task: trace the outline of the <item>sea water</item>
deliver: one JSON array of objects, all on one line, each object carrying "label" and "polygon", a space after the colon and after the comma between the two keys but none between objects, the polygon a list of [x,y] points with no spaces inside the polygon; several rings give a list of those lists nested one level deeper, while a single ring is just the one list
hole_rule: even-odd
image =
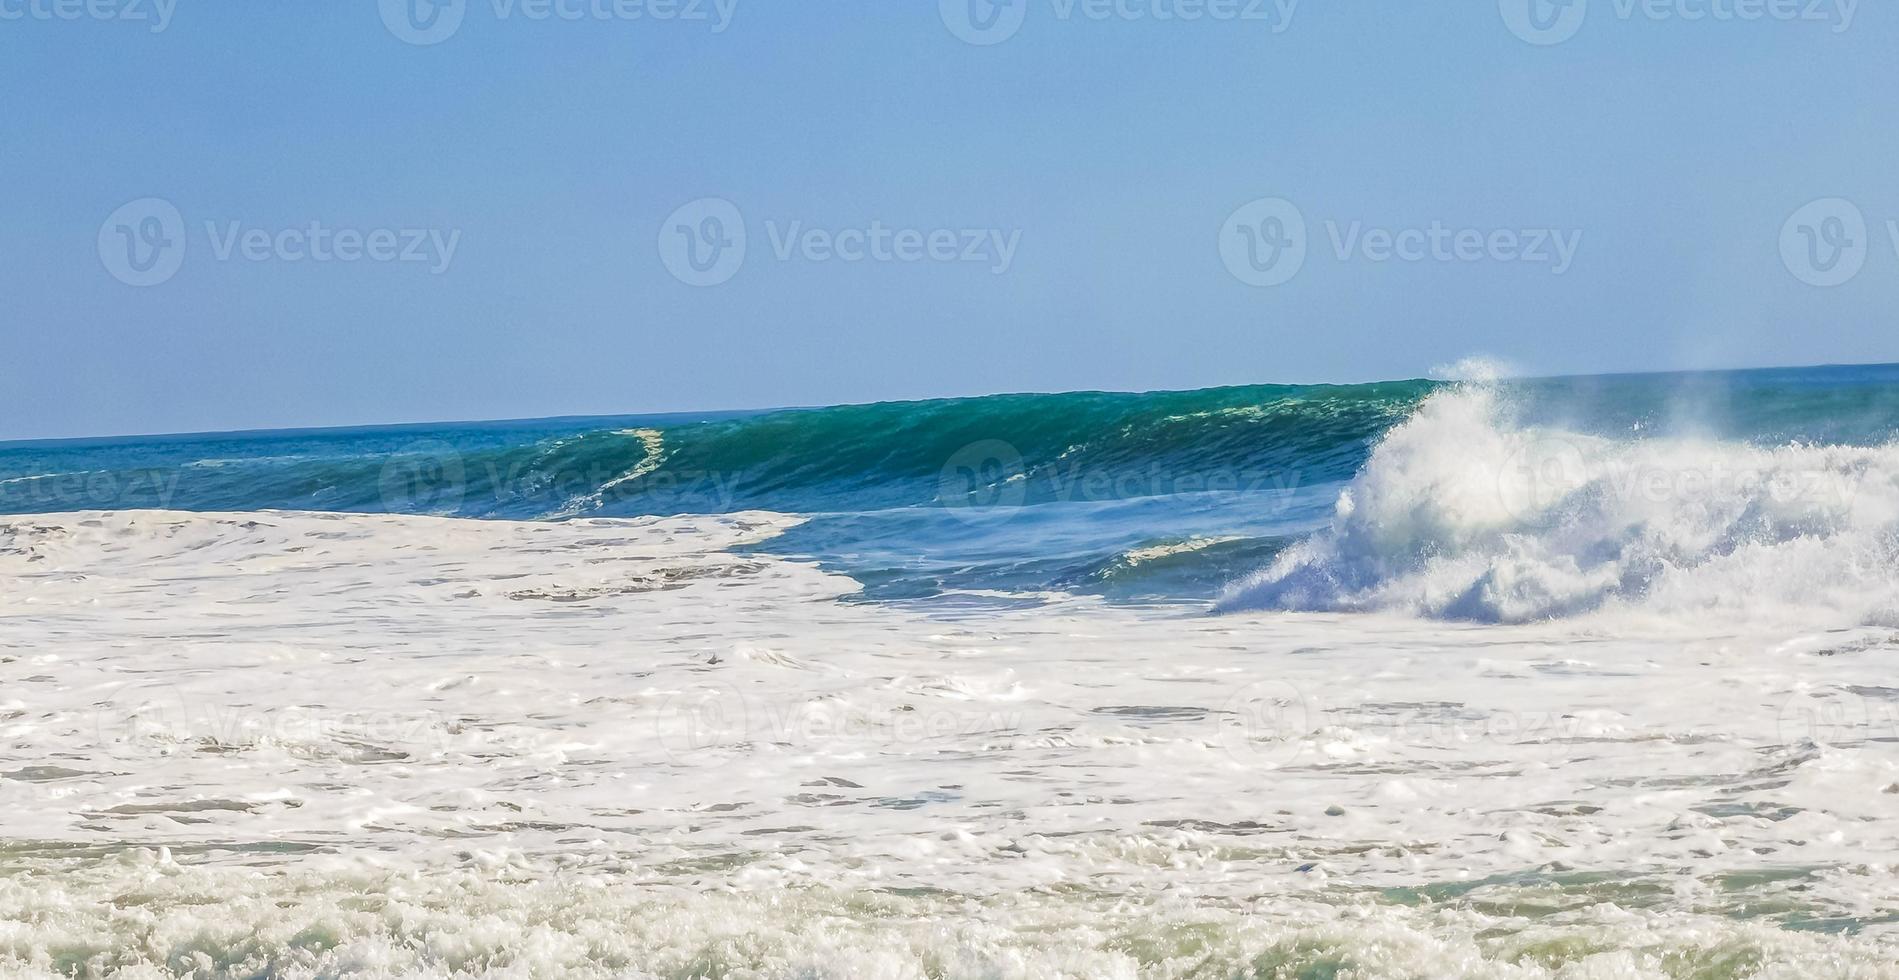
[{"label": "sea water", "polygon": [[11,976],[1300,977],[1899,977],[1899,367],[1024,396],[774,412],[74,441],[0,445],[0,573],[0,973]]}]

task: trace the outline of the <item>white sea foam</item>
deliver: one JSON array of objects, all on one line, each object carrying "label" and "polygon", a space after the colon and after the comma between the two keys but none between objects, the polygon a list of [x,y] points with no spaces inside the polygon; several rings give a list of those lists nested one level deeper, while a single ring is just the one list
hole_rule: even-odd
[{"label": "white sea foam", "polygon": [[1876,447],[1792,445],[1770,448],[1696,438],[1610,439],[1516,425],[1494,387],[1472,383],[1438,392],[1384,439],[1339,501],[1332,529],[1284,553],[1272,566],[1236,587],[1222,602],[1223,609],[1380,610],[1490,622],[1521,622],[1599,612],[1770,617],[1844,625],[1893,622],[1899,603],[1899,444]]},{"label": "white sea foam", "polygon": [[1126,567],[1134,567],[1154,561],[1204,550],[1237,540],[1243,539],[1231,536],[1196,536],[1183,540],[1128,550],[1117,557],[1117,564]]},{"label": "white sea foam", "polygon": [[1667,976],[1764,980],[1899,977],[1888,950],[1875,942],[1785,931],[1766,924],[1702,915],[1669,916],[1603,903],[1549,911],[1531,922],[1505,911],[1381,905],[1370,899],[1265,898],[1222,905],[1175,894],[1125,902],[1079,894],[967,898],[803,891],[770,894],[626,887],[640,872],[592,865],[543,866],[510,854],[479,854],[424,876],[318,859],[301,871],[217,869],[149,851],[130,853],[59,884],[28,878],[0,879],[0,963],[11,953],[9,977],[32,978],[80,975],[312,978],[350,977],[815,978],[990,980],[994,978],[1443,977],[1526,980]]},{"label": "white sea foam", "polygon": [[772,514],[528,524],[349,515],[112,513],[0,519],[0,790],[6,802],[0,857],[0,976],[1195,977],[1215,976],[1750,977],[1896,976],[1899,836],[1899,697],[1889,685],[1895,632],[1600,620],[1481,626],[1400,616],[1280,613],[1205,618],[1075,599],[951,620],[838,599],[857,584],[806,565],[731,550],[796,523]]},{"label": "white sea foam", "polygon": [[558,512],[557,517],[570,517],[597,509],[608,494],[624,486],[632,484],[658,470],[665,461],[664,433],[657,429],[643,428],[619,430],[614,434],[633,438],[639,441],[643,450],[642,458],[634,467],[587,493],[575,496]]}]

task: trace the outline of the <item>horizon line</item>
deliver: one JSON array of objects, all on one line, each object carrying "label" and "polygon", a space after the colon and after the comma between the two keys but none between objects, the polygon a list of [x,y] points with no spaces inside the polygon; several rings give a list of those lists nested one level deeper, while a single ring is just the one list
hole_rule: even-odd
[{"label": "horizon line", "polygon": [[[825,404],[767,406],[752,408],[696,409],[608,414],[585,413],[505,418],[447,419],[348,424],[324,424],[232,429],[216,429],[0,439],[0,451],[35,446],[145,439],[250,438],[346,431],[398,430],[456,426],[516,426],[575,421],[625,419],[678,419],[684,421],[712,421],[756,415],[887,405],[910,405],[998,398],[1112,394],[1138,396],[1220,391],[1256,387],[1275,387],[1317,389],[1428,382],[1455,384],[1470,380],[1424,376],[1352,382],[1287,382],[1263,381],[1192,388],[1022,390],[871,401],[848,401]],[[1617,371],[1588,374],[1505,374],[1493,379],[1499,382],[1521,382],[1724,374],[1881,367],[1899,367],[1899,360],[1708,368]]]}]

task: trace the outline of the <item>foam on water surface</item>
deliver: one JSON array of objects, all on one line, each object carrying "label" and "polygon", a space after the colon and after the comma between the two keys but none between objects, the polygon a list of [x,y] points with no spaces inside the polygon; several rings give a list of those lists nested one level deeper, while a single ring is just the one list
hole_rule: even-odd
[{"label": "foam on water surface", "polygon": [[1641,613],[1688,622],[1777,615],[1784,621],[1851,626],[1894,622],[1899,613],[1899,445],[1761,445],[1703,437],[1608,438],[1518,423],[1498,388],[1469,385],[1437,392],[1379,442],[1361,473],[1340,494],[1331,528],[1287,550],[1268,568],[1230,591],[1221,604],[1226,609],[1375,610],[1486,622],[1524,622],[1597,613]]},{"label": "foam on water surface", "polygon": [[1875,621],[1796,624],[1606,615],[1483,626],[1403,615],[1275,612],[1208,617],[1078,598],[960,618],[837,599],[858,585],[816,567],[743,549],[798,522],[775,514],[529,523],[314,514],[117,512],[12,518],[0,523],[0,779],[7,803],[0,871],[0,972],[22,975],[223,976],[1892,976],[1899,840],[1899,693],[1890,682],[1895,633]]}]

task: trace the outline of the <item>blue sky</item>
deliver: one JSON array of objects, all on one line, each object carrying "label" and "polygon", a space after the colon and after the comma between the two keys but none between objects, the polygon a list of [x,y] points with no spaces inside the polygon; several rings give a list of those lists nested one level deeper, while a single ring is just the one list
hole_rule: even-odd
[{"label": "blue sky", "polygon": [[[1447,4],[1255,0],[944,0],[473,0],[437,11],[398,3],[0,0],[1,263],[8,272],[0,438],[757,407],[1031,390],[1184,388],[1265,381],[1348,381],[1411,377],[1475,352],[1539,373],[1899,360],[1899,249],[1895,249],[1899,10],[1850,0],[1609,0],[1511,13],[1531,0]],[[1303,263],[1291,258],[1288,218],[1304,227]]]}]

